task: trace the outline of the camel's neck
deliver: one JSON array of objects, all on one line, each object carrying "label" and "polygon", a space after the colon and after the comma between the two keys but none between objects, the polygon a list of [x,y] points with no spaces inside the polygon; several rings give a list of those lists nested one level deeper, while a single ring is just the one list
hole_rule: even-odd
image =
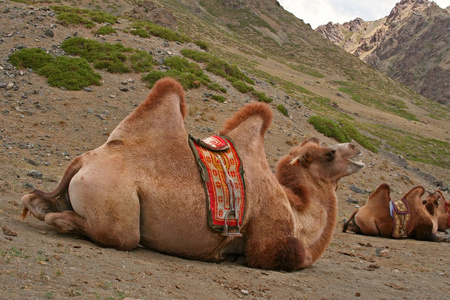
[{"label": "camel's neck", "polygon": [[[311,254],[314,262],[322,255],[332,238],[335,227],[337,214],[337,197],[335,191],[337,186],[336,183],[326,182],[310,178],[306,176],[297,182],[308,183],[298,188],[290,187],[290,192],[287,192],[290,199],[294,197],[294,201],[291,201],[291,204],[295,218],[295,236],[300,239]],[[303,207],[295,205],[295,201],[303,201]]]}]

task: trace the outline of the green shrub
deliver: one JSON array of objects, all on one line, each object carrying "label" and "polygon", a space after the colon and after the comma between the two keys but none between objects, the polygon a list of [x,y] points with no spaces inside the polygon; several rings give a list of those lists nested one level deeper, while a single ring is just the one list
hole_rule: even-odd
[{"label": "green shrub", "polygon": [[173,56],[165,59],[164,64],[168,66],[172,69],[175,69],[181,72],[186,73],[190,73],[194,75],[204,84],[205,84],[211,81],[210,80],[199,65],[195,63],[190,63],[186,58],[177,56]]},{"label": "green shrub", "polygon": [[100,60],[102,61],[97,61],[93,66],[97,69],[103,69],[110,73],[115,73],[120,74],[127,73],[131,72],[131,70],[123,61],[119,60]]},{"label": "green shrub", "polygon": [[355,126],[353,126],[350,122],[346,121],[341,121],[341,127],[350,137],[352,139],[359,143],[361,146],[375,153],[379,153],[377,148],[372,141],[371,141],[357,130]]},{"label": "green shrub", "polygon": [[44,66],[53,60],[53,56],[47,53],[43,50],[39,48],[30,48],[26,49],[22,49],[17,51],[10,55],[9,60],[17,69],[30,68],[36,70]]},{"label": "green shrub", "polygon": [[224,96],[220,95],[212,95],[211,98],[221,103],[225,102],[226,100],[226,98]]},{"label": "green shrub", "polygon": [[94,10],[82,9],[74,7],[66,6],[51,6],[52,9],[58,14],[57,19],[64,25],[77,25],[82,24],[88,28],[94,28],[94,23],[106,23],[113,24],[117,22],[118,17],[114,16],[102,11],[98,10]]},{"label": "green shrub", "polygon": [[308,122],[313,125],[315,129],[323,134],[328,137],[331,137],[335,139],[340,142],[350,142],[351,140],[349,136],[342,129],[339,125],[339,124],[332,120],[321,116],[314,115],[314,116],[309,117]]},{"label": "green shrub", "polygon": [[253,91],[253,93],[256,97],[259,102],[271,103],[273,100],[270,98],[266,96],[264,92]]},{"label": "green shrub", "polygon": [[83,10],[83,14],[84,12],[89,18],[90,16],[91,20],[95,22],[100,24],[103,23],[107,23],[112,24],[116,23],[118,18],[117,17],[107,13],[103,11],[97,10]]},{"label": "green shrub", "polygon": [[201,84],[201,80],[195,75],[191,73],[183,73],[178,70],[172,69],[165,72],[163,71],[153,71],[146,75],[142,77],[142,80],[148,83],[149,88],[153,87],[156,81],[164,77],[172,77],[178,80],[183,87],[183,88],[187,90],[193,88],[198,88]]},{"label": "green shrub", "polygon": [[76,13],[68,12],[62,12],[58,14],[57,18],[62,24],[66,26],[73,25],[78,25],[82,24],[87,28],[93,28],[95,23],[91,21]]},{"label": "green shrub", "polygon": [[224,78],[233,83],[233,81],[240,80],[251,84],[255,84],[253,80],[240,71],[238,67],[234,65],[230,65],[229,63],[210,54],[190,49],[181,49],[181,54],[186,57],[190,58],[198,62],[207,62],[206,70]]},{"label": "green shrub", "polygon": [[48,82],[50,86],[60,87],[64,87],[70,90],[79,90],[90,85],[101,85],[100,82],[101,77],[100,74],[94,72],[87,61],[82,58],[72,58],[65,56],[60,56],[55,59],[38,70],[37,73],[48,78]]},{"label": "green shrub", "polygon": [[130,31],[131,34],[139,36],[145,38],[149,38],[151,36],[145,29],[137,28],[139,29],[134,29]]},{"label": "green shrub", "polygon": [[220,91],[224,93],[228,93],[227,92],[226,88],[225,88],[221,86],[217,83],[212,83],[207,85],[208,89],[215,91]]},{"label": "green shrub", "polygon": [[101,27],[96,31],[95,32],[96,34],[103,35],[107,35],[112,33],[116,33],[116,30],[112,27],[110,25],[106,25]]},{"label": "green shrub", "polygon": [[182,49],[181,52],[182,55],[188,58],[190,58],[197,62],[201,63],[205,62],[209,62],[215,59],[217,59],[212,55],[207,53],[201,52],[195,50],[189,49]]},{"label": "green shrub", "polygon": [[148,72],[152,70],[153,66],[155,63],[153,58],[152,55],[147,52],[139,50],[136,50],[136,53],[131,54],[129,57],[132,69],[137,72]]},{"label": "green shrub", "polygon": [[287,110],[285,106],[281,104],[277,106],[277,109],[284,115],[288,117],[289,117],[288,111]]},{"label": "green shrub", "polygon": [[235,80],[237,81],[232,82],[233,87],[235,87],[238,91],[242,93],[246,93],[254,90],[253,87],[248,86],[247,84],[240,80]]},{"label": "green shrub", "polygon": [[132,70],[140,72],[150,71],[154,63],[152,56],[146,52],[125,47],[121,43],[111,44],[106,42],[104,43],[89,39],[85,39],[80,37],[75,37],[65,40],[60,46],[69,54],[78,55],[93,63],[95,68],[100,69],[104,69],[112,73],[127,73]]},{"label": "green shrub", "polygon": [[170,41],[189,42],[190,38],[182,34],[171,29],[160,26],[148,21],[141,21],[131,24],[135,28],[131,32],[132,34],[141,36],[142,37],[148,37],[151,35],[159,37]]},{"label": "green shrub", "polygon": [[207,49],[208,51],[209,46],[210,45],[206,42],[202,40],[196,40],[193,42],[197,45],[202,49],[206,51]]},{"label": "green shrub", "polygon": [[308,121],[314,126],[316,130],[322,133],[326,136],[331,137],[335,139],[340,142],[349,142],[354,139],[357,142],[363,147],[377,154],[378,150],[376,145],[376,141],[365,136],[360,133],[353,124],[346,120],[342,120],[338,123],[332,120],[325,117],[315,115],[317,116],[311,116]]}]

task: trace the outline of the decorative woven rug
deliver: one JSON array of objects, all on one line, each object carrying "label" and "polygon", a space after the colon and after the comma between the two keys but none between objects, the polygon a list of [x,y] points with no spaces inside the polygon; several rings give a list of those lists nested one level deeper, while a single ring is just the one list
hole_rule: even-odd
[{"label": "decorative woven rug", "polygon": [[390,200],[391,216],[393,219],[393,225],[392,238],[400,238],[407,237],[407,227],[411,216],[409,208],[407,204],[404,199],[402,199],[395,202],[391,201]]},{"label": "decorative woven rug", "polygon": [[[237,228],[241,226],[243,221],[245,202],[245,193],[244,174],[242,163],[231,140],[227,137],[215,135],[202,140],[197,139],[189,135],[189,142],[199,168],[204,185],[207,200],[208,210],[208,223],[211,228],[220,232],[224,232],[225,222],[225,217],[230,210],[234,212],[228,214],[227,222],[228,228]],[[227,184],[227,177],[229,181]]]}]

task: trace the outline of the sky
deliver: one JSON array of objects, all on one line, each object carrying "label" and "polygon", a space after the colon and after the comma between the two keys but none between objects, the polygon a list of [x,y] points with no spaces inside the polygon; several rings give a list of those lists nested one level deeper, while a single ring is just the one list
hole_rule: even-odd
[{"label": "sky", "polygon": [[[314,29],[320,25],[325,25],[330,21],[341,24],[356,19],[354,18],[360,17],[366,21],[372,21],[377,20],[389,15],[390,12],[400,0],[379,0],[375,1],[359,0],[278,0],[284,9],[294,14],[297,18],[302,19],[305,23],[309,23],[313,29]],[[442,8],[450,7],[450,0],[433,0]]]}]

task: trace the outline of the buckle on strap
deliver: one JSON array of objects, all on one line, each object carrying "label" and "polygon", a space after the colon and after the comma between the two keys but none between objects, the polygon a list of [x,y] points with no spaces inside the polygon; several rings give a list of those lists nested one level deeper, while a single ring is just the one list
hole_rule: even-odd
[{"label": "buckle on strap", "polygon": [[[225,174],[226,182],[227,186],[229,190],[229,196],[230,194],[229,200],[230,208],[225,215],[224,220],[224,230],[222,234],[224,236],[228,236],[241,237],[242,233],[240,232],[239,215],[239,209],[240,205],[237,202],[237,193],[232,179],[228,173],[224,163],[221,157],[218,155],[216,156],[219,160]],[[235,232],[229,232],[228,221],[231,212],[236,220],[237,227]]]}]

